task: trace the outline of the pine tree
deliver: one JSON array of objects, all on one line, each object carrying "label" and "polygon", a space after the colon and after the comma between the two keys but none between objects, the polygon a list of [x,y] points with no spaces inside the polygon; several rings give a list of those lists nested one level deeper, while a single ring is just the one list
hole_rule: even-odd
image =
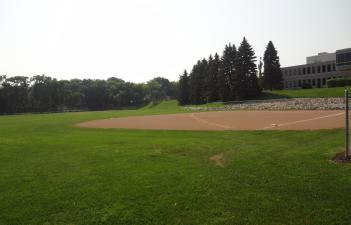
[{"label": "pine tree", "polygon": [[276,89],[282,89],[283,87],[283,83],[282,72],[280,66],[279,57],[277,52],[272,42],[273,41],[269,41],[264,54],[264,71],[263,75],[262,84],[263,88],[271,90]]},{"label": "pine tree", "polygon": [[225,101],[226,101],[230,100],[231,88],[231,81],[232,61],[231,56],[233,47],[229,44],[230,45],[226,45],[221,58],[219,66],[218,77],[217,88],[218,86],[220,100]]},{"label": "pine tree", "polygon": [[230,97],[229,95],[230,100],[235,100],[235,84],[237,77],[235,66],[235,64],[237,57],[237,50],[235,45],[233,44],[231,48],[230,49],[229,55],[228,70],[228,79],[230,90]]},{"label": "pine tree", "polygon": [[244,37],[242,42],[238,50],[235,65],[236,78],[233,83],[233,88],[235,95],[236,100],[239,100],[258,97],[261,92],[261,89],[258,84],[257,72],[257,68],[255,62],[255,54],[251,46],[247,41],[245,37]]},{"label": "pine tree", "polygon": [[178,101],[180,105],[184,105],[189,104],[190,97],[189,78],[187,71],[185,70],[183,74],[183,75],[180,76],[179,83],[179,90]]},{"label": "pine tree", "polygon": [[257,66],[258,66],[258,82],[260,87],[262,87],[262,78],[263,80],[262,76],[263,72],[262,71],[263,66],[262,57],[260,57],[259,62]]},{"label": "pine tree", "polygon": [[219,95],[217,85],[218,76],[219,58],[218,54],[216,53],[214,57],[214,58],[210,55],[207,66],[206,75],[205,85],[206,91],[206,98],[208,102],[211,102],[216,101],[219,99]]},{"label": "pine tree", "polygon": [[199,60],[196,65],[194,65],[192,70],[190,74],[190,99],[191,103],[196,104],[201,104],[206,102],[205,85],[206,69],[207,65],[207,61],[208,60],[204,59],[201,61]]},{"label": "pine tree", "polygon": [[199,88],[198,86],[199,92],[199,102],[198,100],[196,104],[202,104],[207,102],[208,100],[206,97],[206,77],[208,73],[207,71],[208,67],[208,62],[205,58],[203,59],[202,59],[199,65]]},{"label": "pine tree", "polygon": [[261,56],[259,62],[258,67],[258,71],[259,79],[263,78],[262,77],[262,69],[263,65]]}]

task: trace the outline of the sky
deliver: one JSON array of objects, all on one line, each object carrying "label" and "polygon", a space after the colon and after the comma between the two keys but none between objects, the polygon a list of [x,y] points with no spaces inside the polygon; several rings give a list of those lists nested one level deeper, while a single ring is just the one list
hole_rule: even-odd
[{"label": "sky", "polygon": [[272,40],[279,54],[282,66],[290,66],[305,63],[305,58],[320,52],[334,52],[338,49],[351,48],[351,0],[346,0],[0,0],[0,75],[14,76],[19,75],[31,76],[44,74],[59,79],[87,78],[96,79],[106,79],[113,76],[134,82],[145,82],[157,76],[166,77],[174,82],[185,69],[189,71],[198,60],[217,52],[221,54],[226,44],[231,43],[238,46],[245,36],[255,51],[257,57],[262,56],[268,42]]}]

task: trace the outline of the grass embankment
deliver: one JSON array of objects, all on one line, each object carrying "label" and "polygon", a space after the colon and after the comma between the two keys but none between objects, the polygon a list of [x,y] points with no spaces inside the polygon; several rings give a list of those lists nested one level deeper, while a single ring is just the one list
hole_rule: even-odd
[{"label": "grass embankment", "polygon": [[335,88],[323,88],[303,89],[289,90],[269,91],[264,91],[261,97],[261,99],[284,98],[303,98],[330,97],[343,97],[344,95],[344,90],[350,88],[346,87],[337,87]]},{"label": "grass embankment", "polygon": [[[338,87],[334,88],[323,88],[305,89],[285,90],[263,91],[261,95],[257,100],[279,99],[288,98],[318,98],[339,97],[344,97],[344,93],[345,89],[350,89],[347,87]],[[211,103],[200,105],[191,105],[189,106],[198,107],[207,107],[205,106],[212,107],[220,107],[226,104],[231,104],[234,102],[211,102]]]},{"label": "grass embankment", "polygon": [[[241,132],[193,132],[89,129],[77,128],[72,125],[82,121],[104,118],[179,112],[183,110],[173,101],[139,110],[71,113],[34,115],[0,116],[0,224],[261,224],[348,224],[351,205],[351,196],[349,192],[351,184],[351,165],[335,165],[327,161],[343,148],[343,130],[334,130],[295,132],[263,131]],[[210,156],[222,154],[222,167],[209,160]]]}]

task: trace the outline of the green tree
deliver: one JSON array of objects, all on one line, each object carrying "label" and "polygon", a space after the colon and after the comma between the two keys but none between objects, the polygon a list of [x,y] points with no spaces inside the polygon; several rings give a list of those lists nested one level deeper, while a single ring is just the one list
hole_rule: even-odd
[{"label": "green tree", "polygon": [[4,105],[0,106],[4,109],[1,110],[6,113],[16,113],[27,112],[28,110],[29,100],[28,95],[29,81],[28,77],[22,76],[17,76],[13,77],[10,77],[2,81],[2,93],[4,101]]},{"label": "green tree", "polygon": [[0,114],[5,113],[5,107],[6,102],[4,88],[3,84],[6,80],[6,76],[5,75],[1,75],[0,78]]},{"label": "green tree", "polygon": [[88,109],[96,110],[107,109],[110,107],[109,103],[109,99],[108,86],[106,80],[96,80],[87,79],[83,80],[84,89],[84,93],[86,101],[86,106],[87,104]]},{"label": "green tree", "polygon": [[177,99],[179,94],[179,82],[177,81],[172,81],[171,80],[170,85],[169,95],[171,99]]},{"label": "green tree", "polygon": [[137,84],[129,82],[126,82],[124,85],[123,92],[122,90],[121,97],[121,101],[122,99],[121,105],[124,107],[137,107],[143,105],[146,101],[146,97],[145,97],[147,94],[143,84]]},{"label": "green tree", "polygon": [[176,84],[171,82],[167,79],[162,77],[157,77],[147,82],[145,87],[148,94],[148,98],[152,101],[157,102],[167,99],[175,99],[176,97],[177,90]]},{"label": "green tree", "polygon": [[170,98],[174,98],[175,96],[175,94],[171,83],[168,79],[161,77],[157,77],[153,79],[151,79],[157,82],[161,85],[161,89],[163,93],[164,91],[165,97]]},{"label": "green tree", "polygon": [[164,89],[162,88],[162,84],[155,80],[149,80],[146,85],[146,89],[148,94],[148,98],[153,102],[159,102],[164,99],[166,98],[166,93]]},{"label": "green tree", "polygon": [[183,75],[180,76],[179,83],[179,90],[178,101],[180,105],[186,105],[190,103],[190,92],[189,81],[189,77],[187,71],[185,70],[183,74]]},{"label": "green tree", "polygon": [[206,102],[205,85],[205,81],[207,66],[207,61],[208,60],[204,59],[201,61],[199,60],[195,66],[194,64],[194,66],[191,73],[190,74],[190,99],[191,103],[196,104],[201,104]]},{"label": "green tree", "polygon": [[247,41],[245,36],[242,41],[238,50],[237,55],[235,62],[235,67],[236,77],[233,83],[233,88],[236,101],[237,100],[247,99],[252,98],[259,96],[261,92],[261,88],[259,87],[257,75],[257,68],[255,62],[255,54],[251,46]]},{"label": "green tree", "polygon": [[112,78],[108,78],[107,82],[108,90],[107,92],[109,97],[109,105],[114,108],[116,108],[123,107],[122,102],[121,96],[123,91],[124,91],[125,85],[125,81],[121,79],[114,77],[110,77]]},{"label": "green tree", "polygon": [[65,96],[65,106],[69,108],[70,109],[85,109],[86,107],[86,101],[83,81],[79,79],[72,79],[72,80],[64,82]]},{"label": "green tree", "polygon": [[221,58],[219,66],[218,74],[218,78],[217,85],[219,93],[219,96],[222,101],[227,101],[232,99],[233,81],[234,83],[235,78],[234,67],[234,63],[236,56],[236,48],[234,44],[233,46],[229,43],[230,44],[226,45]]},{"label": "green tree", "polygon": [[273,41],[269,41],[264,54],[264,71],[262,79],[262,85],[264,89],[272,90],[275,89],[282,89],[283,87],[283,78],[279,60],[279,57],[277,51],[274,46],[272,42]]},{"label": "green tree", "polygon": [[212,55],[211,54],[208,60],[208,62],[206,74],[205,86],[206,90],[206,97],[209,102],[217,101],[219,98],[218,85],[218,75],[220,60],[218,54],[216,53],[213,59]]},{"label": "green tree", "polygon": [[64,105],[64,96],[65,98],[64,89],[64,81],[58,81],[50,77],[43,75],[37,75],[30,79],[32,85],[29,90],[29,95],[30,105],[31,111],[45,112],[50,111],[58,111],[62,109]]}]

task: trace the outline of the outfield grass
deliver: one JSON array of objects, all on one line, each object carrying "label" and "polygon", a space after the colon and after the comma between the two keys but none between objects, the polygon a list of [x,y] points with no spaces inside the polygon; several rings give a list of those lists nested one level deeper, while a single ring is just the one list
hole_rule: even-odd
[{"label": "outfield grass", "polygon": [[317,97],[343,97],[344,95],[344,91],[345,89],[349,89],[349,87],[337,87],[335,88],[322,88],[304,89],[288,90],[268,91],[264,91],[261,97],[262,99],[281,98],[296,98]]},{"label": "outfield grass", "polygon": [[[233,132],[197,132],[87,129],[72,127],[78,122],[95,119],[115,117],[181,112],[181,108],[173,101],[154,106],[148,106],[140,110],[67,113],[57,114],[0,116],[0,224],[349,224],[349,217],[351,206],[351,165],[338,165],[327,162],[332,156],[343,149],[343,130],[306,131],[302,132],[272,131]],[[224,167],[217,166],[208,158],[223,152],[224,160]]]}]

